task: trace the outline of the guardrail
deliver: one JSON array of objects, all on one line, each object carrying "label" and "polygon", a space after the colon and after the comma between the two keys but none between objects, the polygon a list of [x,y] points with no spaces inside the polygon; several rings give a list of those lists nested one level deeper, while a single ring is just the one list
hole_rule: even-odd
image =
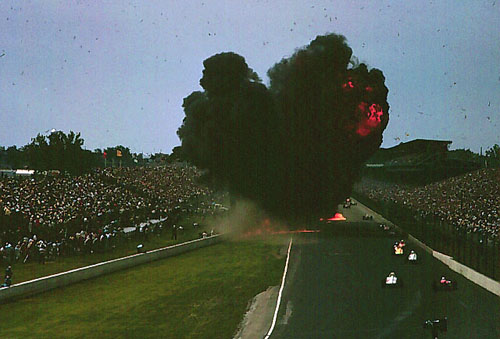
[{"label": "guardrail", "polygon": [[14,299],[39,293],[103,275],[117,271],[179,254],[199,248],[215,244],[223,240],[223,235],[216,235],[205,238],[198,239],[166,247],[107,261],[55,274],[16,284],[9,287],[0,288],[0,304]]}]

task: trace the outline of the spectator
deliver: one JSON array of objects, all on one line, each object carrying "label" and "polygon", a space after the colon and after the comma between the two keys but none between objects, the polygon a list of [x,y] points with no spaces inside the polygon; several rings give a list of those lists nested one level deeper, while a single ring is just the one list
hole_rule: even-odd
[{"label": "spectator", "polygon": [[417,187],[364,179],[355,186],[355,190],[373,200],[398,204],[412,211],[417,218],[435,217],[451,225],[456,226],[459,230],[470,233],[477,233],[484,237],[493,241],[499,241],[500,221],[500,169],[482,169],[464,175],[450,178],[424,186]]},{"label": "spectator", "polygon": [[[123,238],[123,228],[152,219],[161,219],[168,214],[171,221],[177,220],[179,213],[190,212],[192,208],[185,203],[193,198],[205,196],[211,193],[209,189],[196,183],[196,179],[201,173],[195,168],[171,165],[162,167],[145,167],[96,169],[90,173],[79,176],[37,177],[25,179],[7,178],[0,178],[0,244],[6,244],[0,251],[0,257],[12,264],[17,256],[25,262],[34,259],[44,263],[46,257],[51,259],[62,253],[92,253],[114,247],[113,243]],[[151,228],[145,227],[143,235],[146,239]],[[15,248],[11,244],[17,244]]]},{"label": "spectator", "polygon": [[11,266],[9,265],[8,265],[5,272],[4,284],[1,285],[1,287],[10,287],[12,283],[12,275],[13,275]]},{"label": "spectator", "polygon": [[177,240],[177,227],[174,223],[174,225],[172,225],[172,238],[173,240]]}]

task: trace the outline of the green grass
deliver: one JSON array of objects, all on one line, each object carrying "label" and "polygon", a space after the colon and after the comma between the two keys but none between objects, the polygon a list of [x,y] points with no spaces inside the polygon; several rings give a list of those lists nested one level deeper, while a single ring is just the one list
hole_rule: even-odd
[{"label": "green grass", "polygon": [[77,338],[232,338],[246,310],[248,302],[257,294],[265,290],[270,286],[279,285],[285,259],[280,253],[288,239],[276,237],[266,240],[225,241],[219,244],[138,267],[118,272],[32,297],[19,300],[0,306],[0,332],[5,337]]},{"label": "green grass", "polygon": [[[42,265],[36,262],[30,262],[25,264],[18,262],[13,265],[13,283],[18,283],[53,274],[70,270],[105,261],[118,258],[137,253],[137,245],[142,242],[147,250],[155,249],[199,238],[198,234],[201,230],[191,228],[194,221],[202,221],[202,217],[189,216],[181,219],[178,224],[183,225],[184,230],[178,233],[177,241],[171,239],[172,234],[170,229],[165,229],[160,238],[151,233],[147,242],[133,239],[128,242],[124,242],[118,247],[111,251],[103,253],[98,253],[68,256],[59,257],[56,261],[48,262]],[[210,219],[215,217],[208,217],[203,223]]]}]

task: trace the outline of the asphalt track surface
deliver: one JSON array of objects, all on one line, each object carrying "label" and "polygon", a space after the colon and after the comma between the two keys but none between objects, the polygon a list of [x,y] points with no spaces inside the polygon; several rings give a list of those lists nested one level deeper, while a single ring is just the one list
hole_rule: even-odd
[{"label": "asphalt track surface", "polygon": [[[411,243],[407,243],[404,257],[391,256],[391,247],[401,235],[390,235],[378,229],[378,222],[361,221],[364,207],[358,206],[345,210],[346,222],[339,222],[321,226],[319,233],[302,233],[294,235],[294,242],[291,252],[289,270],[278,315],[278,320],[271,338],[432,338],[431,331],[422,327],[424,320],[448,316],[448,330],[446,334],[440,334],[438,338],[500,338],[500,298],[464,278]],[[434,292],[431,281],[439,279],[443,275],[459,284],[457,291],[446,291]],[[405,285],[400,289],[382,288],[381,282],[392,270],[403,281]],[[410,249],[415,249],[419,256],[419,265],[409,265],[405,260]]]}]

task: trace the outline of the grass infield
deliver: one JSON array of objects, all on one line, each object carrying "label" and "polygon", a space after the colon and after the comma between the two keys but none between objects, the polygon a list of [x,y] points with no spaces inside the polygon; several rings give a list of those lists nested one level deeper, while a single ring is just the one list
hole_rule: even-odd
[{"label": "grass infield", "polygon": [[232,338],[246,310],[249,301],[257,294],[265,290],[270,286],[279,285],[285,259],[283,248],[287,245],[288,238],[277,236],[263,240],[229,240],[216,245],[108,275],[6,304],[0,306],[0,333],[5,337],[76,338]]}]

